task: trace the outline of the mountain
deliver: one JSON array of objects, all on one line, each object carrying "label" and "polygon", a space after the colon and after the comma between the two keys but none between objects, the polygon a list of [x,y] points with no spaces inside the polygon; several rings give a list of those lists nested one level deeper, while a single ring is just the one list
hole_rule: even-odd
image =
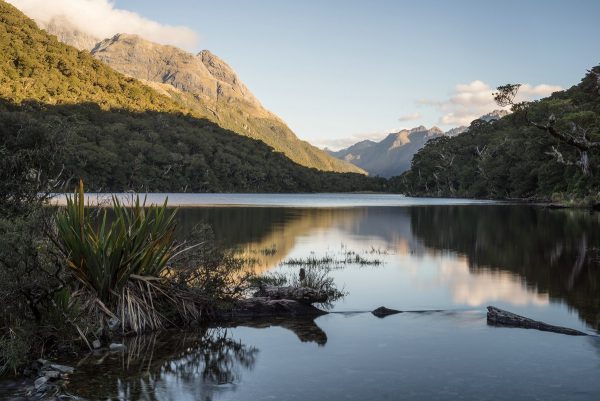
[{"label": "mountain", "polygon": [[[385,177],[397,176],[410,169],[412,158],[429,140],[443,135],[450,137],[456,136],[467,131],[468,127],[462,126],[451,129],[445,132],[436,127],[429,129],[423,126],[419,126],[410,130],[403,130],[397,133],[390,134],[380,142],[365,140],[357,143],[347,148],[337,151],[326,150],[330,155],[361,167],[371,175]],[[495,110],[480,117],[480,119],[489,122],[500,119],[510,113],[504,110]]]},{"label": "mountain", "polygon": [[444,135],[443,131],[436,127],[429,129],[423,126],[419,126],[410,130],[403,130],[399,132],[390,134],[380,142],[376,142],[368,140],[362,141],[347,148],[339,151],[328,151],[332,156],[354,164],[366,170],[369,174],[374,176],[389,177],[398,175],[410,168],[411,161],[414,154],[425,145],[428,140]]},{"label": "mountain", "polygon": [[23,152],[42,143],[53,143],[62,150],[53,155],[60,171],[37,171],[54,177],[62,170],[60,177],[67,180],[83,178],[90,191],[123,191],[127,190],[181,192],[298,192],[382,190],[383,182],[360,174],[323,172],[297,164],[261,141],[245,137],[222,127],[137,80],[117,72],[90,54],[59,42],[56,37],[38,28],[35,23],[10,4],[0,0],[0,149],[9,152]]},{"label": "mountain", "polygon": [[65,43],[81,49],[89,49],[92,55],[119,72],[139,80],[199,115],[241,135],[260,140],[264,142],[299,164],[325,171],[366,173],[362,170],[351,164],[336,159],[305,141],[300,140],[284,122],[272,112],[266,110],[240,79],[232,68],[217,56],[206,50],[194,55],[176,47],[150,42],[137,35],[119,34],[90,46],[90,42],[73,24],[61,17],[43,25],[45,29]]}]

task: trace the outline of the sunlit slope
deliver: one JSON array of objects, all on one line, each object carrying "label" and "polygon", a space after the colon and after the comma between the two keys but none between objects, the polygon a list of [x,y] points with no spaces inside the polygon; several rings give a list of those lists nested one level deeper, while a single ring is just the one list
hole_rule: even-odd
[{"label": "sunlit slope", "polygon": [[264,108],[240,79],[234,70],[217,56],[206,50],[194,55],[175,47],[162,45],[145,40],[137,35],[119,34],[90,46],[90,38],[78,30],[66,18],[54,18],[50,24],[44,24],[43,28],[67,44],[83,49],[90,50],[94,56],[116,70],[129,76],[138,79],[156,89],[160,87],[160,92],[197,114],[239,134],[263,141],[299,164],[325,171],[352,172],[365,173],[362,169],[332,157],[325,152],[299,139],[279,117]]}]

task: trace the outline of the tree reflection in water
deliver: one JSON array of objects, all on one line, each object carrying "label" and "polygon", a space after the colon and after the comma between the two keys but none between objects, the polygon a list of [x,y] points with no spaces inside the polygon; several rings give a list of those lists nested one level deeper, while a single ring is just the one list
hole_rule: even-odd
[{"label": "tree reflection in water", "polygon": [[158,335],[139,336],[126,339],[127,352],[120,354],[107,352],[92,354],[79,362],[68,391],[86,399],[95,399],[127,401],[147,400],[212,400],[222,393],[235,390],[241,381],[243,372],[254,369],[259,350],[254,347],[246,345],[231,336],[231,328],[243,326],[261,329],[277,326],[294,332],[301,342],[313,342],[323,347],[327,341],[327,334],[312,319],[262,319],[242,320],[226,322],[217,328],[205,328],[196,333],[175,331]]},{"label": "tree reflection in water", "polygon": [[519,206],[489,206],[480,208],[459,206],[410,208],[412,233],[428,248],[456,252],[467,257],[470,270],[475,273],[485,270],[502,270],[510,272],[522,278],[530,288],[535,288],[538,293],[549,295],[551,299],[564,301],[575,310],[588,325],[596,330],[600,330],[600,265],[597,255],[597,248],[600,244],[600,216],[579,210],[556,210]]},{"label": "tree reflection in water", "polygon": [[256,362],[258,349],[244,344],[232,338],[226,328],[209,328],[197,333],[173,332],[160,335],[142,336],[126,339],[127,352],[120,354],[109,353],[92,355],[79,363],[69,391],[87,399],[97,399],[130,401],[139,400],[212,400],[217,393],[235,390],[244,370],[251,370]]}]

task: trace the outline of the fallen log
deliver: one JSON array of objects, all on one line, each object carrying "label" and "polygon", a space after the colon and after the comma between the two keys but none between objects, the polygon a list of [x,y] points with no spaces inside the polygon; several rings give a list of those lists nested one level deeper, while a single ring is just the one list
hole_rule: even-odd
[{"label": "fallen log", "polygon": [[290,286],[282,287],[266,285],[262,285],[254,295],[254,297],[271,299],[276,300],[293,300],[308,305],[315,303],[322,303],[327,302],[329,296],[325,293],[311,288],[303,287],[296,287]]},{"label": "fallen log", "polygon": [[576,336],[586,336],[587,334],[580,331],[564,327],[551,325],[515,314],[492,306],[487,306],[487,323],[494,326],[509,327],[530,329],[534,329],[544,331]]},{"label": "fallen log", "polygon": [[305,303],[290,299],[273,299],[262,297],[255,297],[253,298],[248,298],[237,301],[231,310],[219,313],[217,317],[222,319],[248,317],[316,317],[327,313],[327,312]]}]

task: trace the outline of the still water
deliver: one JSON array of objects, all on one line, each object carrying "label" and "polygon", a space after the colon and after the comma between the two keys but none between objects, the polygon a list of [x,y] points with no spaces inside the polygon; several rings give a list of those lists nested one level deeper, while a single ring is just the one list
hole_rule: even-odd
[{"label": "still water", "polygon": [[[79,365],[69,390],[92,400],[546,400],[600,400],[600,340],[595,334],[600,327],[600,261],[594,248],[600,244],[600,215],[576,210],[552,210],[541,207],[460,201],[424,200],[378,195],[268,196],[219,195],[229,207],[215,207],[215,196],[196,195],[198,204],[213,206],[181,208],[179,215],[180,236],[199,223],[211,224],[216,240],[243,255],[254,255],[259,272],[294,271],[285,261],[305,258],[340,257],[352,251],[365,260],[380,260],[379,266],[348,263],[331,270],[337,284],[349,294],[330,308],[333,313],[311,320],[283,320],[255,321],[236,327],[216,327],[183,333],[177,332],[131,340],[128,354],[91,356]],[[576,337],[530,330],[491,327],[486,324],[485,306],[492,305],[545,322],[582,330],[594,336]],[[380,319],[367,312],[381,305],[409,312]]]}]

